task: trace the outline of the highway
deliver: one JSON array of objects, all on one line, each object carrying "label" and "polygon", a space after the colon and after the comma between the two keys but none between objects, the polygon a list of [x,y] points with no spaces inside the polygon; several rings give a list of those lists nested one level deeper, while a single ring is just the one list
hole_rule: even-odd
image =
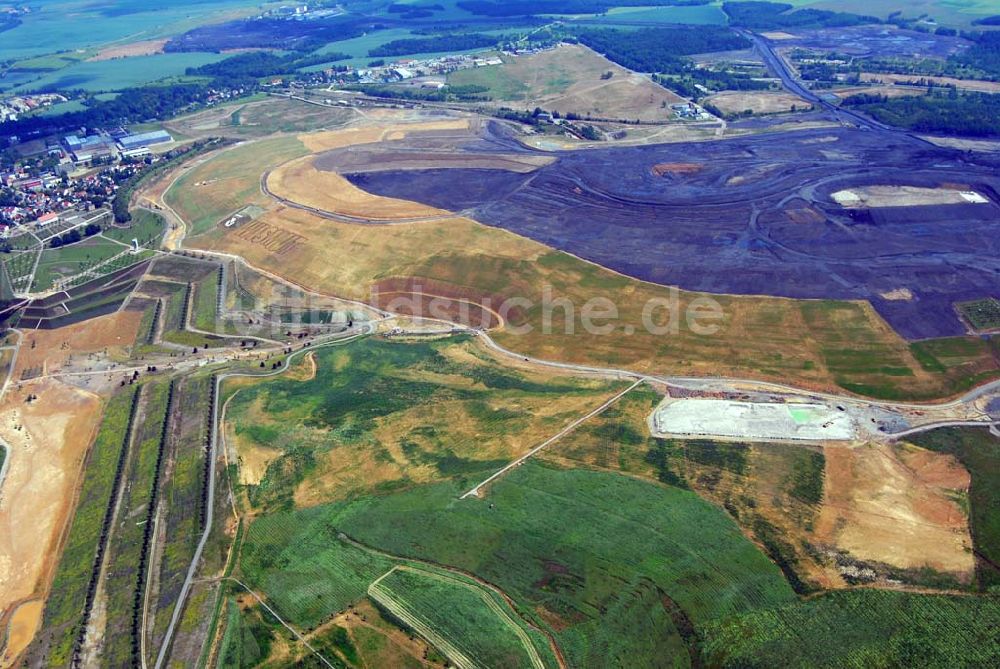
[{"label": "highway", "polygon": [[922,142],[924,140],[904,131],[885,124],[855,111],[838,106],[824,99],[805,86],[795,77],[788,64],[774,49],[769,40],[760,35],[744,30],[737,30],[737,32],[753,42],[756,50],[764,60],[767,67],[774,75],[778,77],[786,90],[830,112],[837,120],[842,122],[845,117],[860,128],[866,130],[873,130],[908,136]]}]

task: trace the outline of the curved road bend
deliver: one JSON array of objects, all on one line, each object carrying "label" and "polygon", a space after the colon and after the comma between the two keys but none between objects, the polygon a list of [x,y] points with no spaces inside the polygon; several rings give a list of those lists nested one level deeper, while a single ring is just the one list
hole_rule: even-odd
[{"label": "curved road bend", "polygon": [[218,373],[215,380],[215,398],[213,402],[210,421],[211,437],[210,441],[208,486],[206,496],[206,516],[205,527],[196,549],[177,600],[174,606],[169,624],[159,650],[154,667],[159,669],[163,666],[185,602],[193,582],[206,544],[210,535],[214,519],[216,464],[219,439],[219,399],[222,382],[228,378],[243,377],[264,378],[277,375],[287,371],[293,359],[306,353],[328,346],[346,343],[374,333],[376,328],[375,322],[364,324],[357,332],[349,333],[346,337],[343,332],[332,335],[324,342],[301,348],[287,356],[281,368],[262,374],[247,372]]}]

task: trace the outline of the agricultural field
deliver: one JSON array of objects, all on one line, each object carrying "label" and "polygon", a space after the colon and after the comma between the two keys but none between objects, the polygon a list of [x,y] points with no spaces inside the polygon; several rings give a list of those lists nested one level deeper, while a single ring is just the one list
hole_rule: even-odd
[{"label": "agricultural field", "polygon": [[89,92],[117,91],[140,86],[164,79],[182,76],[188,67],[196,67],[221,60],[224,56],[220,54],[199,53],[149,55],[110,60],[80,62],[55,71],[44,74],[7,91],[13,94],[36,91],[69,90],[81,90]]},{"label": "agricultural field", "polygon": [[629,71],[582,45],[565,45],[539,53],[527,56],[507,57],[505,64],[456,71],[448,76],[448,84],[485,86],[496,104],[530,110],[537,106],[549,111],[558,111],[562,114],[574,113],[584,117],[653,121],[665,121],[675,117],[669,106],[684,100],[646,77]]},{"label": "agricultural field", "polygon": [[[228,16],[253,14],[257,9],[257,4],[243,0],[212,0],[208,2],[176,2],[136,0],[124,0],[112,6],[102,5],[81,6],[77,0],[54,0],[34,8],[21,25],[3,33],[3,42],[0,46],[0,61],[14,58],[25,59],[39,55],[101,46],[112,43],[132,42],[168,35],[209,20],[216,20]],[[85,30],[79,29],[82,24],[87,25]]]}]

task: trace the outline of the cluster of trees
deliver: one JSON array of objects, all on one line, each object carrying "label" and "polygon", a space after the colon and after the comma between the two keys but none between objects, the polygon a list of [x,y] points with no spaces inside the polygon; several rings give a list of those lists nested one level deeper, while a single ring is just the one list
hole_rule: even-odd
[{"label": "cluster of trees", "polygon": [[93,236],[101,231],[101,226],[95,223],[91,223],[84,227],[82,233],[80,228],[76,228],[62,235],[51,240],[50,245],[53,248],[57,248],[75,243],[80,241],[84,238]]},{"label": "cluster of trees", "polygon": [[953,87],[948,90],[918,97],[904,97],[891,99],[881,95],[858,94],[845,99],[844,104],[858,109],[884,123],[920,132],[950,134],[978,137],[1000,136],[1000,95],[981,93],[960,94]]},{"label": "cluster of trees", "polygon": [[402,19],[418,19],[432,17],[435,11],[443,11],[444,7],[439,4],[411,4],[393,3],[388,6],[387,10],[391,13],[400,14]]},{"label": "cluster of trees", "polygon": [[973,25],[994,26],[1000,26],[1000,15],[994,15],[987,17],[983,18],[973,21]]},{"label": "cluster of trees", "polygon": [[355,15],[344,16],[318,21],[302,21],[271,18],[238,20],[198,27],[170,40],[165,47],[166,52],[220,52],[225,50],[247,48],[264,48],[290,50],[307,53],[314,51],[328,43],[358,37],[370,32],[387,28],[386,24]]},{"label": "cluster of trees", "polygon": [[973,45],[963,53],[952,57],[949,60],[962,65],[980,70],[994,77],[1000,77],[1000,32],[985,32],[975,36]]},{"label": "cluster of trees", "polygon": [[604,55],[611,60],[633,70],[641,72],[674,72],[685,68],[687,61],[681,60],[680,56],[718,51],[736,50],[751,47],[750,41],[722,26],[665,26],[631,31],[608,29],[586,30],[577,33],[576,38],[579,42]]},{"label": "cluster of trees", "polygon": [[94,101],[87,109],[54,116],[37,116],[23,117],[3,124],[2,131],[5,136],[15,135],[22,137],[52,133],[83,127],[107,127],[173,116],[180,111],[204,100],[210,88],[202,84],[179,84],[168,86],[151,86],[129,89],[112,100]]},{"label": "cluster of trees", "polygon": [[18,17],[7,14],[8,15],[0,15],[0,33],[18,27],[22,22]]},{"label": "cluster of trees", "polygon": [[255,86],[259,78],[292,75],[302,68],[349,59],[350,55],[338,52],[304,55],[296,53],[281,56],[268,52],[253,52],[236,55],[220,61],[193,68],[187,68],[186,73],[191,76],[205,76],[213,78],[212,86],[218,88],[245,88]]},{"label": "cluster of trees", "polygon": [[607,12],[611,8],[621,6],[697,6],[710,4],[713,0],[462,0],[457,3],[458,7],[477,15],[493,17],[502,17],[525,16],[541,14],[598,14]]},{"label": "cluster of trees", "polygon": [[769,30],[803,28],[845,27],[858,25],[882,23],[877,17],[859,15],[851,13],[812,9],[800,9],[793,12],[794,6],[790,4],[761,1],[743,1],[739,2],[724,2],[722,8],[729,17],[730,25],[757,30]]},{"label": "cluster of trees", "polygon": [[479,33],[469,33],[465,34],[445,34],[427,37],[394,40],[368,51],[368,57],[393,57],[417,53],[426,53],[458,51],[489,47],[497,44],[500,40],[495,36]]},{"label": "cluster of trees", "polygon": [[485,93],[489,90],[486,86],[475,85],[451,86],[442,89],[432,90],[394,87],[377,84],[353,84],[347,87],[352,90],[356,90],[373,97],[406,100],[443,102],[448,101],[487,101],[492,98]]}]

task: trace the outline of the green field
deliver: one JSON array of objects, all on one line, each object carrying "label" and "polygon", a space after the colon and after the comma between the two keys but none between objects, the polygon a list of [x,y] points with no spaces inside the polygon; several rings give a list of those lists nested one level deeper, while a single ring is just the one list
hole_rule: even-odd
[{"label": "green field", "polygon": [[11,93],[35,91],[82,90],[91,92],[114,91],[140,86],[160,80],[183,75],[187,67],[196,67],[221,60],[224,56],[220,54],[190,53],[169,53],[108,60],[76,63],[60,70],[44,74],[38,78],[12,89]]},{"label": "green field", "polygon": [[165,222],[162,216],[154,212],[144,209],[135,209],[131,211],[132,219],[128,227],[106,226],[101,234],[107,238],[126,244],[131,244],[133,239],[138,240],[140,247],[155,248],[164,232]]},{"label": "green field", "polygon": [[773,666],[811,668],[875,667],[993,667],[1000,659],[1000,637],[996,634],[1000,621],[1000,602],[994,597],[954,597],[873,590],[857,590],[831,593],[771,610],[755,612],[710,626],[706,633],[705,654],[709,666],[734,667],[760,667]]},{"label": "green field", "polygon": [[36,641],[35,657],[41,657],[43,666],[58,667],[69,667],[69,661],[82,621],[81,617],[93,568],[104,519],[114,492],[117,467],[128,437],[131,410],[137,388],[117,395],[108,402],[100,429],[91,450],[82,488],[67,539],[54,579],[50,596],[46,602],[43,620],[44,630]]},{"label": "green field", "polygon": [[293,137],[279,137],[236,147],[223,152],[213,159],[186,172],[164,195],[165,202],[179,213],[191,228],[191,234],[206,232],[230,215],[250,204],[265,205],[271,201],[260,192],[260,179],[263,171],[308,153],[302,143]]},{"label": "green field", "polygon": [[368,586],[396,564],[395,560],[366,551],[338,538],[336,530],[331,526],[326,508],[315,508],[292,512],[275,513],[259,518],[251,524],[245,539],[240,565],[242,580],[255,589],[266,594],[270,604],[282,617],[307,630],[314,628],[331,616],[366,596]]},{"label": "green field", "polygon": [[470,485],[552,435],[611,395],[619,385],[567,377],[527,377],[494,364],[470,340],[411,343],[369,339],[314,352],[317,376],[302,381],[308,365],[301,362],[290,376],[270,379],[242,389],[231,399],[226,419],[231,441],[245,460],[265,461],[267,465],[247,487],[248,501],[255,508],[267,511],[312,504],[448,478]]},{"label": "green field", "polygon": [[241,11],[249,15],[255,11],[259,3],[246,0],[119,0],[113,3],[86,3],[79,0],[48,0],[31,6],[32,12],[23,17],[23,24],[4,33],[0,43],[0,60],[23,59],[43,54],[94,47],[116,42],[126,43],[174,34],[213,20],[220,20],[224,12]]},{"label": "green field", "polygon": [[794,595],[778,569],[743,536],[725,513],[688,491],[641,482],[618,475],[591,471],[565,471],[528,463],[494,485],[487,500],[457,501],[454,484],[423,486],[398,494],[298,512],[300,532],[314,532],[326,525],[393,554],[424,559],[465,569],[499,586],[540,619],[537,624],[550,624],[571,664],[587,667],[602,658],[611,665],[631,658],[640,666],[660,652],[685,661],[689,651],[684,635],[713,619],[791,601]]},{"label": "green field", "polygon": [[704,5],[680,6],[628,6],[614,7],[604,14],[590,15],[575,15],[576,18],[586,21],[587,25],[597,24],[603,27],[620,28],[638,24],[646,25],[653,24],[721,25],[727,23],[727,18],[721,7],[721,2],[714,1]]},{"label": "green field", "polygon": [[524,667],[554,667],[558,665],[543,635],[524,624],[499,596],[483,588],[470,579],[452,575],[428,568],[398,567],[382,577],[369,588],[370,596],[392,615],[433,640],[435,646],[451,658],[460,657],[468,659],[477,666],[516,669]]},{"label": "green field", "polygon": [[137,595],[140,599],[144,582],[139,569],[144,543],[145,522],[151,501],[168,406],[169,383],[153,383],[142,386],[141,412],[137,417],[134,441],[125,473],[126,486],[123,492],[107,554],[108,569],[105,588],[107,600],[107,633],[103,653],[104,660],[116,666],[127,666],[132,660],[132,617]]},{"label": "green field", "polygon": [[192,313],[190,319],[191,324],[196,328],[208,331],[214,331],[219,327],[218,298],[220,273],[216,271],[207,275],[196,283],[194,287],[194,298],[192,304]]},{"label": "green field", "polygon": [[904,9],[904,16],[909,18],[926,15],[943,25],[963,27],[969,27],[975,19],[998,14],[998,9],[995,0],[909,0],[903,5],[892,0],[782,0],[799,7],[807,7],[877,16],[883,18],[893,11]]},{"label": "green field", "polygon": [[165,510],[161,525],[165,530],[166,541],[163,546],[158,578],[160,596],[156,605],[156,623],[153,637],[154,641],[163,634],[202,529],[202,494],[205,458],[203,448],[205,442],[209,401],[210,379],[206,377],[187,377],[180,382],[175,398],[179,420],[178,426],[168,444],[169,450],[167,455],[171,464],[164,479],[162,496]]},{"label": "green field", "polygon": [[38,264],[32,290],[44,290],[49,288],[58,280],[66,278],[87,270],[127,249],[120,244],[101,237],[93,237],[72,245],[45,249]]}]

